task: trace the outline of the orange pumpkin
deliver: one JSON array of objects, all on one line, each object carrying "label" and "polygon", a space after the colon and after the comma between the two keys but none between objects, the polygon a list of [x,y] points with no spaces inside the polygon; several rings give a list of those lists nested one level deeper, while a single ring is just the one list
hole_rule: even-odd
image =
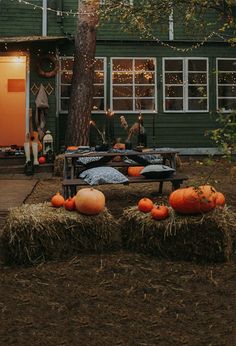
[{"label": "orange pumpkin", "polygon": [[169,198],[169,202],[172,208],[176,211],[183,214],[195,214],[207,212],[215,208],[216,204],[215,202],[216,194],[216,190],[212,186],[208,185],[204,185],[196,188],[194,187],[190,187],[178,189],[171,193]]},{"label": "orange pumpkin", "polygon": [[154,205],[151,199],[147,198],[143,198],[141,199],[140,199],[138,203],[138,207],[139,211],[146,213],[150,212],[152,209]]},{"label": "orange pumpkin", "polygon": [[92,188],[83,188],[78,191],[75,197],[75,202],[76,210],[84,214],[89,215],[93,215],[98,214],[104,210],[105,204],[105,198],[104,194],[100,191],[96,189]]},{"label": "orange pumpkin", "polygon": [[58,207],[56,208],[62,207],[65,203],[64,197],[58,192],[51,198],[51,205],[54,207]]},{"label": "orange pumpkin", "polygon": [[43,156],[41,156],[41,158],[40,156],[38,160],[39,164],[45,164],[46,162],[46,158]]},{"label": "orange pumpkin", "polygon": [[75,210],[75,199],[70,197],[67,199],[66,200],[64,206],[66,210],[72,211]]},{"label": "orange pumpkin", "polygon": [[166,219],[169,215],[169,211],[168,207],[167,207],[163,205],[157,205],[159,206],[154,206],[154,207],[151,211],[151,215],[153,219],[157,220],[161,220]]},{"label": "orange pumpkin", "polygon": [[78,149],[80,147],[78,146],[68,146],[67,149],[69,151],[74,151]]},{"label": "orange pumpkin", "polygon": [[114,144],[113,148],[116,149],[124,150],[125,148],[125,144],[123,143],[117,142],[119,143]]},{"label": "orange pumpkin", "polygon": [[140,172],[141,172],[144,167],[145,166],[136,166],[132,167],[128,167],[128,176],[135,177],[137,177],[141,176]]},{"label": "orange pumpkin", "polygon": [[216,206],[221,206],[222,208],[225,204],[225,198],[224,194],[220,192],[216,192],[216,196],[215,200]]}]

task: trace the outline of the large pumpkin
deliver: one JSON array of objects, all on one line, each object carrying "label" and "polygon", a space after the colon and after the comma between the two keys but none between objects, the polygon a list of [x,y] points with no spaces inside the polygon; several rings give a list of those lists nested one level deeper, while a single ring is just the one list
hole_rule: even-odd
[{"label": "large pumpkin", "polygon": [[223,207],[225,204],[225,197],[223,193],[219,192],[217,192],[216,195],[216,200],[215,198],[216,206],[218,206]]},{"label": "large pumpkin", "polygon": [[208,185],[204,185],[196,188],[194,187],[181,188],[176,190],[172,192],[169,198],[169,202],[172,208],[176,211],[183,214],[195,214],[207,212],[215,208],[216,204],[215,200],[216,198],[216,190],[212,186]]},{"label": "large pumpkin", "polygon": [[104,210],[105,204],[105,198],[104,194],[100,191],[96,189],[92,188],[81,188],[77,193],[75,197],[75,204],[77,211],[87,215],[94,215],[98,214]]},{"label": "large pumpkin", "polygon": [[141,176],[140,172],[141,172],[144,167],[145,166],[132,166],[134,167],[130,166],[132,167],[128,167],[128,176],[133,177],[137,177]]}]

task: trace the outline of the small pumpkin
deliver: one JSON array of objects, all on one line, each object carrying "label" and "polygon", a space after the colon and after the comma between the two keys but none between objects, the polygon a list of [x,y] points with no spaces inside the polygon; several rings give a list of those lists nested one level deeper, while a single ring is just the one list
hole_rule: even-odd
[{"label": "small pumpkin", "polygon": [[74,151],[78,150],[79,146],[68,146],[67,149],[69,151]]},{"label": "small pumpkin", "polygon": [[57,192],[51,199],[51,204],[53,207],[57,207],[58,208],[64,206],[65,202],[64,197],[59,193],[61,192]]},{"label": "small pumpkin", "polygon": [[96,189],[92,188],[81,188],[77,193],[75,197],[75,202],[76,210],[83,214],[88,215],[94,215],[98,214],[104,210],[105,204],[105,198],[104,194],[100,191]]},{"label": "small pumpkin", "polygon": [[128,176],[133,177],[140,177],[141,175],[140,173],[144,167],[145,166],[137,166],[131,167],[133,166],[129,167],[128,168]]},{"label": "small pumpkin", "polygon": [[152,209],[154,205],[152,200],[148,198],[147,198],[143,197],[145,198],[140,199],[138,203],[138,207],[139,211],[146,213],[150,212]]},{"label": "small pumpkin", "polygon": [[45,164],[46,162],[46,158],[43,156],[41,156],[41,158],[40,156],[38,160],[39,164]]},{"label": "small pumpkin", "polygon": [[155,205],[151,211],[151,215],[153,219],[157,220],[161,220],[166,219],[169,215],[169,211],[168,207],[167,207],[163,205],[157,205],[156,207]]},{"label": "small pumpkin", "polygon": [[215,208],[216,204],[215,202],[216,194],[216,190],[212,186],[208,185],[204,185],[196,188],[192,187],[181,188],[176,190],[172,192],[169,198],[169,202],[172,208],[177,212],[184,214],[195,214],[207,212]]},{"label": "small pumpkin", "polygon": [[117,142],[119,143],[115,143],[113,147],[115,149],[125,150],[125,144],[123,143]]},{"label": "small pumpkin", "polygon": [[223,207],[225,204],[225,198],[224,194],[220,192],[216,192],[216,196],[215,201],[216,206],[218,206]]},{"label": "small pumpkin", "polygon": [[72,211],[75,210],[75,199],[70,197],[67,199],[66,200],[64,206],[66,210]]}]

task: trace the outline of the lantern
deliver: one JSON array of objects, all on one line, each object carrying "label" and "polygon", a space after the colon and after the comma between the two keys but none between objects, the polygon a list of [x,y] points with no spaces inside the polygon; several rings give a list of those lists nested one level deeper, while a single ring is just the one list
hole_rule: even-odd
[{"label": "lantern", "polygon": [[48,151],[53,152],[53,138],[50,131],[47,130],[45,136],[43,138],[43,155],[46,155]]}]

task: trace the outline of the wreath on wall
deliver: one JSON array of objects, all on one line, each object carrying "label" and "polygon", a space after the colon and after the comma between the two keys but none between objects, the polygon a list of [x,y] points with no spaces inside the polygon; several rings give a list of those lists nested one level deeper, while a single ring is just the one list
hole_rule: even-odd
[{"label": "wreath on wall", "polygon": [[[59,68],[59,64],[57,59],[54,56],[50,55],[45,55],[41,57],[40,57],[39,61],[37,65],[38,74],[43,77],[50,78],[55,76],[56,75]],[[45,71],[42,66],[46,63],[52,67],[49,71]]]}]

